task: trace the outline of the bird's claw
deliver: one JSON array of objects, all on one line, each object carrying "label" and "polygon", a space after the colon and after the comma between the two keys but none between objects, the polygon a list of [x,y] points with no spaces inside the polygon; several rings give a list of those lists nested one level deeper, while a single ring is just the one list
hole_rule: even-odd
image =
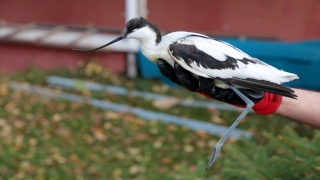
[{"label": "bird's claw", "polygon": [[211,154],[210,157],[209,161],[207,165],[206,170],[208,170],[212,165],[213,164],[216,162],[220,155],[221,150],[221,146],[219,146],[215,145]]}]

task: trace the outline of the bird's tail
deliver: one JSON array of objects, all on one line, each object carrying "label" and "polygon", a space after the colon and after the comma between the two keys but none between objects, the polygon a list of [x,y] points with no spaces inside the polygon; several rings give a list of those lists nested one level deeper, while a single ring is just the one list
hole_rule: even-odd
[{"label": "bird's tail", "polygon": [[281,70],[277,72],[280,72],[276,75],[280,78],[281,78],[281,79],[280,83],[283,84],[281,83],[289,82],[300,78],[295,74],[291,73],[289,73]]}]

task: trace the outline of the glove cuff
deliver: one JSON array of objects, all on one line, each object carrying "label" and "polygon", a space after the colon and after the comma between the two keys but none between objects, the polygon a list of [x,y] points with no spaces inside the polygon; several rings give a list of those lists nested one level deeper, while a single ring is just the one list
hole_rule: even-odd
[{"label": "glove cuff", "polygon": [[268,115],[274,113],[279,107],[282,101],[282,96],[269,93],[265,92],[264,97],[264,98],[254,105],[252,109],[258,114],[264,115]]},{"label": "glove cuff", "polygon": [[[273,94],[271,93],[265,92],[264,95],[263,100],[262,98],[259,102],[254,105],[252,109],[258,114],[265,115],[273,114],[279,107],[282,101],[282,96]],[[197,92],[207,97],[208,98],[213,99],[213,98],[206,94],[202,92]],[[244,108],[247,106],[243,105],[237,105],[231,104],[237,107]]]}]

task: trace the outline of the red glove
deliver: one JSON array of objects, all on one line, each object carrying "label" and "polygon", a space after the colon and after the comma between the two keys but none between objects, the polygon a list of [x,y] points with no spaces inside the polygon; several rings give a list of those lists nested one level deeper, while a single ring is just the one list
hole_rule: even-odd
[{"label": "red glove", "polygon": [[[273,114],[279,107],[282,101],[282,96],[277,95],[270,93],[266,92],[265,91],[264,96],[259,102],[255,103],[255,104],[252,109],[258,114],[265,115]],[[208,98],[213,99],[215,99],[210,96],[206,94],[203,92],[198,92],[198,93],[203,95],[207,97]],[[240,105],[230,104],[241,108],[245,108],[245,105]]]},{"label": "red glove", "polygon": [[282,101],[282,96],[273,94],[271,93],[265,92],[264,95],[263,99],[258,102],[254,105],[252,109],[258,114],[267,115],[274,113],[279,107]]}]

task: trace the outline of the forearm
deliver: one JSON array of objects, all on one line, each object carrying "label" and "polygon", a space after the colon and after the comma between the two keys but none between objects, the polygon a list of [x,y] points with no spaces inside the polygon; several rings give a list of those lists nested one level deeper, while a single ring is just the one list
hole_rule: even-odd
[{"label": "forearm", "polygon": [[277,114],[291,119],[302,123],[307,124],[320,129],[320,93],[304,90],[298,89],[294,89],[296,94],[298,95],[298,96],[297,100],[289,98],[283,97],[282,102],[278,109],[276,110],[275,114]]}]

